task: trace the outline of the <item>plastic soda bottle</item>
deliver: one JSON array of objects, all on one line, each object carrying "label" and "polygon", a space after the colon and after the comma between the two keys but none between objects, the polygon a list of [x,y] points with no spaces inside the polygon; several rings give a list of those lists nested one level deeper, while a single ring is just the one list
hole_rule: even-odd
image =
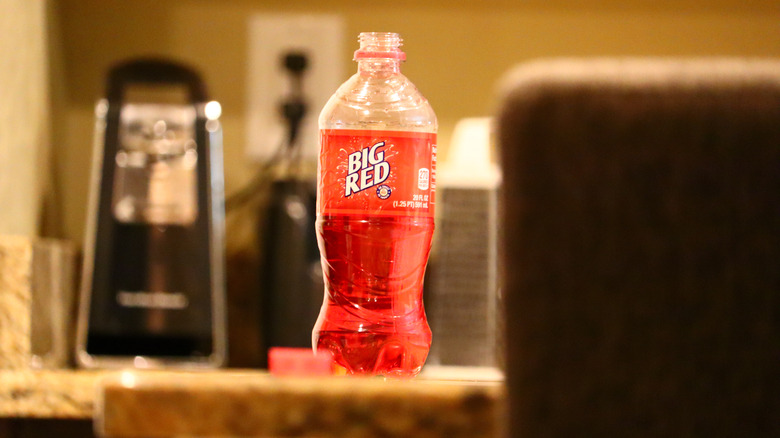
[{"label": "plastic soda bottle", "polygon": [[360,33],[360,48],[353,54],[359,70],[340,87],[327,103],[319,117],[320,137],[316,226],[325,282],[324,301],[313,332],[314,351],[326,349],[349,374],[413,377],[420,372],[430,349],[431,337],[422,302],[422,285],[434,228],[437,119],[429,103],[400,71],[400,63],[406,59],[400,48],[402,40],[397,33]]}]

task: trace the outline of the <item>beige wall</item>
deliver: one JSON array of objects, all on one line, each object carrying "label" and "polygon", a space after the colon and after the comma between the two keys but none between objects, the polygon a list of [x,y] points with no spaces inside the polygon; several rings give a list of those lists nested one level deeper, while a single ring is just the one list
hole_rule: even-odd
[{"label": "beige wall", "polygon": [[460,1],[454,0],[378,2],[346,0],[276,2],[265,0],[58,0],[52,4],[60,33],[54,56],[63,67],[54,71],[54,81],[65,90],[55,108],[56,157],[63,213],[62,236],[78,241],[82,239],[87,197],[94,101],[102,94],[105,70],[111,63],[129,56],[152,54],[173,56],[196,66],[203,72],[213,97],[223,104],[226,180],[228,193],[237,188],[251,175],[253,166],[244,159],[245,139],[247,16],[260,12],[316,12],[341,13],[346,19],[347,42],[340,60],[350,72],[355,68],[350,59],[357,33],[369,30],[398,31],[405,37],[408,60],[403,70],[430,100],[440,119],[440,144],[446,145],[454,123],[462,117],[491,114],[495,83],[510,66],[530,58],[561,56],[780,56],[780,2],[773,0],[662,1],[658,0],[591,1],[579,0],[512,0]]},{"label": "beige wall", "polygon": [[37,234],[42,206],[41,189],[47,185],[46,173],[39,170],[48,166],[47,157],[49,129],[45,2],[41,0],[2,0],[0,4],[0,83],[0,234],[14,234],[31,236]]}]

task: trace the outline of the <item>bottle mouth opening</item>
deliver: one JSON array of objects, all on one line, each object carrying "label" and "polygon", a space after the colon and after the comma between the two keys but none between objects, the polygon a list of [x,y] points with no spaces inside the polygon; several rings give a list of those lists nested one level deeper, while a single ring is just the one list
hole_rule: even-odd
[{"label": "bottle mouth opening", "polygon": [[398,33],[386,32],[362,32],[358,38],[360,48],[354,52],[354,60],[367,59],[390,59],[402,61],[406,60],[406,55],[400,48],[403,41]]}]

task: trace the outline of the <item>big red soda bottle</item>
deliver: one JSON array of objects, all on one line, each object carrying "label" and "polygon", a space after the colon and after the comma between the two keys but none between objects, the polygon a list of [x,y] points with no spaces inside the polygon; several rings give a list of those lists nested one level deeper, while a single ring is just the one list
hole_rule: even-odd
[{"label": "big red soda bottle", "polygon": [[437,120],[429,103],[400,71],[400,64],[405,58],[399,35],[394,33],[360,33],[360,47],[354,55],[359,71],[340,87],[325,106],[320,116],[320,149],[318,173],[317,230],[325,281],[325,299],[312,335],[315,350],[328,349],[349,374],[413,377],[419,373],[430,349],[431,337],[422,302],[423,279],[433,232]]}]

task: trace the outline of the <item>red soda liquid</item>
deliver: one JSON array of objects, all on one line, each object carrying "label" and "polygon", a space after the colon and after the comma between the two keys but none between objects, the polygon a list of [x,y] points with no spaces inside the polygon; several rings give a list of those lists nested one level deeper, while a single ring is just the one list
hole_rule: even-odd
[{"label": "red soda liquid", "polygon": [[422,298],[423,279],[434,227],[433,217],[382,216],[370,215],[332,215],[318,217],[317,230],[325,280],[325,300],[313,333],[313,344],[316,349],[331,350],[335,360],[351,374],[379,375],[397,377],[414,377],[421,371],[431,345],[431,332],[426,319]]}]

